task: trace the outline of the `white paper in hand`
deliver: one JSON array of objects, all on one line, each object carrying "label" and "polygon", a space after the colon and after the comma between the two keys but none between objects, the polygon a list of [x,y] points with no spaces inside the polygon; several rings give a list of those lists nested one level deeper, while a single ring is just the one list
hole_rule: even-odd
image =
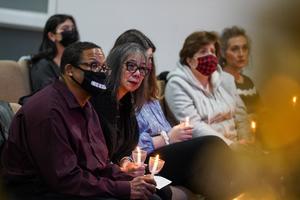
[{"label": "white paper in hand", "polygon": [[157,189],[160,189],[170,184],[172,181],[169,180],[163,177],[159,176],[154,176],[154,180],[155,180],[157,185],[156,186]]}]

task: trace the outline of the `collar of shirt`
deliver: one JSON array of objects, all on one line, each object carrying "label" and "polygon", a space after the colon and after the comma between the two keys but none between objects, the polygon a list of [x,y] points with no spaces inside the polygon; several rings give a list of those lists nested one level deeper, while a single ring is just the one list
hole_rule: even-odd
[{"label": "collar of shirt", "polygon": [[[70,109],[81,107],[80,105],[72,93],[68,88],[64,82],[60,80],[56,80],[54,83],[54,87],[62,96],[65,100]],[[86,105],[83,107],[91,108],[91,105],[89,101],[87,101]]]}]

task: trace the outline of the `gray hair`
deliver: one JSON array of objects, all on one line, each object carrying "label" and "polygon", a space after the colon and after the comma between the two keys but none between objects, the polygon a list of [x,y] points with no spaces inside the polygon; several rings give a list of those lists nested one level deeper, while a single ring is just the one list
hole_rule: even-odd
[{"label": "gray hair", "polygon": [[[116,98],[117,93],[120,86],[121,81],[121,77],[123,69],[123,65],[127,58],[132,55],[134,54],[138,54],[143,56],[146,62],[146,50],[140,45],[136,43],[127,43],[125,44],[119,45],[111,49],[106,61],[107,66],[111,69],[111,73],[109,77],[108,78],[108,87],[112,92],[113,98]],[[136,108],[140,108],[141,104],[145,103],[144,91],[146,84],[145,78],[140,87],[137,89],[134,101],[135,103],[134,107]]]}]

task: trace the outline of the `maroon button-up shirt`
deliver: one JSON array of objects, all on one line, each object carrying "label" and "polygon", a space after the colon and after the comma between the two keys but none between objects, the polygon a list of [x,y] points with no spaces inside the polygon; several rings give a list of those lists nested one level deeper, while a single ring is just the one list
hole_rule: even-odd
[{"label": "maroon button-up shirt", "polygon": [[56,81],[30,98],[13,119],[9,133],[9,137],[2,154],[2,161],[4,168],[5,177],[21,180],[26,183],[26,177],[36,176],[40,178],[50,191],[66,194],[82,196],[91,196],[116,197],[129,198],[130,194],[130,183],[131,177],[120,171],[119,167],[109,162],[108,157],[108,151],[98,118],[90,103],[88,103],[83,107],[80,106],[73,95],[63,82]]}]

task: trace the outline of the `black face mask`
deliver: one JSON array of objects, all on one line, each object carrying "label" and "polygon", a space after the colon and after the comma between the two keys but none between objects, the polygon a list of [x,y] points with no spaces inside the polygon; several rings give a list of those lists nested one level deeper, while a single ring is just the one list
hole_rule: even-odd
[{"label": "black face mask", "polygon": [[105,82],[107,75],[103,72],[96,72],[85,70],[79,67],[76,67],[79,69],[83,71],[84,73],[84,79],[82,83],[80,83],[76,80],[75,80],[73,76],[71,77],[73,81],[77,83],[79,85],[86,91],[91,95],[93,96],[105,91],[107,89],[105,83]]},{"label": "black face mask", "polygon": [[71,31],[67,31],[61,32],[62,38],[63,39],[59,42],[65,47],[66,47],[71,44],[79,40],[79,35],[77,31],[78,30],[73,30]]}]

